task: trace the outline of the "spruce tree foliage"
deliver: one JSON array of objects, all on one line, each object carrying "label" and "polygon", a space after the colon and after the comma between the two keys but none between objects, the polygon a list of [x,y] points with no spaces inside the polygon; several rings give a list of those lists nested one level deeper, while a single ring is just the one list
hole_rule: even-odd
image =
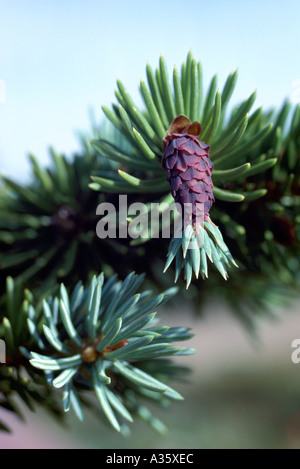
[{"label": "spruce tree foliage", "polygon": [[[199,127],[199,140],[210,146],[210,157],[214,165],[212,180],[214,185],[213,194],[217,200],[234,203],[254,201],[264,196],[267,189],[263,187],[255,190],[248,182],[248,178],[254,175],[263,173],[276,164],[277,158],[253,152],[272,130],[272,123],[267,122],[261,126],[261,108],[251,113],[256,96],[255,92],[232,111],[228,118],[226,112],[237,81],[237,70],[229,75],[221,91],[217,87],[217,76],[213,76],[205,97],[203,91],[202,65],[189,52],[186,62],[182,66],[180,74],[174,66],[172,85],[164,58],[160,57],[158,68],[154,71],[148,63],[146,70],[147,74],[147,84],[141,79],[140,88],[145,108],[140,112],[122,82],[118,79],[116,95],[119,105],[113,105],[111,110],[103,106],[104,114],[124,136],[131,150],[126,152],[112,142],[101,138],[91,143],[99,152],[110,160],[116,161],[127,167],[131,172],[120,169],[111,177],[92,176],[93,181],[89,186],[94,190],[112,192],[165,194],[158,200],[167,207],[174,202],[162,167],[163,151],[163,142],[177,116],[184,116]],[[235,264],[219,230],[208,217],[196,236],[190,225],[185,229],[182,238],[182,243],[172,238],[169,248],[169,253],[165,268],[175,259],[175,280],[183,268],[187,289],[194,275],[204,278],[208,276],[207,258],[211,261],[226,280],[228,276],[227,270]]]},{"label": "spruce tree foliage", "polygon": [[[0,312],[0,338],[5,341],[6,347],[6,364],[0,364],[0,409],[12,412],[22,419],[24,419],[15,398],[16,395],[31,411],[35,410],[37,404],[42,404],[44,408],[48,409],[52,415],[61,419],[63,415],[62,409],[42,373],[38,370],[28,366],[28,356],[24,347],[30,347],[37,343],[41,346],[42,344],[36,334],[37,324],[40,320],[39,314],[35,310],[32,305],[33,299],[32,293],[28,290],[23,288],[22,284],[17,284],[11,277],[7,277],[6,282],[6,287],[5,302],[1,305]],[[3,419],[1,412],[0,417],[0,430],[8,432],[10,430]]]},{"label": "spruce tree foliage", "polygon": [[[54,149],[50,149],[52,163],[50,168],[42,168],[39,164],[37,158],[30,154],[32,173],[31,181],[25,186],[18,184],[6,176],[2,176],[5,191],[0,201],[0,238],[1,248],[0,267],[3,272],[7,272],[17,280],[35,286],[38,282],[40,287],[45,290],[58,280],[78,281],[80,279],[86,280],[92,271],[97,271],[105,266],[104,256],[99,251],[95,232],[96,216],[95,209],[98,199],[87,187],[91,173],[97,170],[105,172],[110,165],[100,160],[86,143],[81,154],[75,154],[71,160],[57,153]],[[105,251],[109,260],[111,248],[108,244]]]},{"label": "spruce tree foliage", "polygon": [[[142,369],[153,360],[159,358],[156,362],[156,373],[163,374],[168,365],[159,359],[166,356],[193,354],[193,349],[174,346],[170,343],[189,339],[191,335],[188,329],[183,327],[168,327],[159,325],[152,310],[161,305],[177,292],[175,287],[152,299],[150,290],[136,293],[143,280],[143,276],[129,274],[123,282],[118,282],[115,274],[105,283],[103,273],[98,276],[94,276],[88,287],[84,288],[81,282],[76,285],[70,297],[63,283],[61,284],[59,297],[52,298],[44,302],[43,332],[44,342],[41,354],[34,351],[29,352],[30,362],[33,367],[45,371],[46,377],[54,388],[63,388],[62,402],[65,412],[72,408],[81,421],[84,416],[79,394],[77,390],[83,387],[93,389],[99,401],[100,406],[112,426],[118,431],[123,430],[126,421],[133,422],[130,410],[140,409],[139,395],[158,401],[170,398],[182,399],[181,395],[167,385]],[[147,411],[150,421],[158,421]],[[123,423],[119,423],[116,413],[120,416]],[[43,340],[38,336],[39,343]]]},{"label": "spruce tree foliage", "polygon": [[[279,304],[285,304],[299,288],[300,192],[300,107],[284,102],[281,109],[265,112],[262,108],[254,109],[255,92],[233,109],[229,104],[237,81],[237,71],[231,73],[220,90],[214,75],[207,90],[203,89],[202,65],[189,53],[180,70],[175,67],[170,77],[165,60],[160,56],[158,68],[146,67],[146,80],[139,83],[144,106],[138,109],[122,82],[118,80],[116,94],[117,104],[104,108],[103,122],[90,140],[83,135],[81,152],[67,158],[51,149],[52,164],[49,168],[42,168],[37,158],[31,155],[32,175],[29,184],[19,184],[11,178],[3,176],[0,188],[0,338],[6,343],[6,363],[0,364],[0,430],[8,431],[3,410],[20,415],[15,396],[33,410],[35,403],[40,403],[59,419],[71,409],[81,421],[90,407],[116,430],[127,433],[133,420],[141,418],[162,434],[166,430],[164,424],[143,404],[147,400],[163,406],[181,397],[173,387],[172,381],[185,376],[188,370],[176,363],[176,356],[192,354],[192,348],[178,346],[178,341],[191,339],[192,333],[185,327],[172,327],[161,325],[156,318],[156,309],[176,295],[199,314],[202,302],[212,297],[228,302],[238,318],[254,333],[257,318],[274,315]],[[103,201],[117,204],[119,194],[128,194],[128,202],[143,202],[150,209],[152,202],[164,202],[165,211],[174,201],[163,164],[165,139],[178,115],[187,120],[199,131],[198,140],[209,146],[209,157],[213,163],[212,178],[214,203],[200,230],[196,232],[192,224],[185,227],[182,239],[152,239],[149,232],[141,239],[98,239],[96,232],[96,206]],[[179,288],[171,287],[175,278]]]}]

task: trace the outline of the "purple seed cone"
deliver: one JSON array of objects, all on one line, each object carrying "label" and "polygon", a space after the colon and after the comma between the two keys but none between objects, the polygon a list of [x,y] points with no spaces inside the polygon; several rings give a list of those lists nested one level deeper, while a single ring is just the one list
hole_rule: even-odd
[{"label": "purple seed cone", "polygon": [[[186,133],[170,133],[165,140],[165,147],[162,165],[167,174],[167,179],[171,186],[171,192],[176,202],[180,204],[184,210],[183,213],[188,214],[188,217],[192,222],[196,228],[208,218],[210,209],[214,201],[213,192],[213,185],[211,177],[213,169],[213,164],[209,157],[209,146],[198,140],[197,136]],[[185,207],[184,204],[191,204]]]}]

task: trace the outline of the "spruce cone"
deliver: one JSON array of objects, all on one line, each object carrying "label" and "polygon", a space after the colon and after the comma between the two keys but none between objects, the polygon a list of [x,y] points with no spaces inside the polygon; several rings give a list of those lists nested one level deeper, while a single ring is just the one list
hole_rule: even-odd
[{"label": "spruce cone", "polygon": [[171,186],[171,191],[174,198],[182,207],[184,216],[188,218],[188,222],[193,224],[196,229],[208,219],[211,206],[214,201],[213,192],[213,185],[211,177],[213,169],[213,164],[209,157],[209,146],[198,140],[198,136],[201,130],[200,124],[196,122],[192,123],[186,116],[178,116],[172,123],[164,140],[164,153],[162,164],[167,174],[167,179]]}]

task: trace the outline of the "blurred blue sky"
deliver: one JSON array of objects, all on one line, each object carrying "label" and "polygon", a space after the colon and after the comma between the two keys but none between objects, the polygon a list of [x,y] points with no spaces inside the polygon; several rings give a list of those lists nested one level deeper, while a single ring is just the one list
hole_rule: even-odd
[{"label": "blurred blue sky", "polygon": [[[59,151],[69,153],[78,148],[78,141],[75,135],[76,130],[90,130],[88,109],[94,109],[98,122],[102,118],[101,104],[109,105],[114,98],[116,77],[121,79],[135,99],[139,102],[138,86],[140,77],[145,77],[145,66],[148,60],[155,68],[161,53],[165,56],[170,69],[176,64],[180,66],[190,48],[197,59],[202,61],[206,86],[213,73],[218,73],[220,86],[231,71],[239,67],[239,79],[233,102],[237,102],[247,97],[255,89],[259,90],[255,107],[263,105],[267,108],[280,105],[286,97],[295,97],[295,88],[300,82],[299,50],[300,40],[300,0],[253,0],[249,1],[221,0],[186,2],[175,0],[154,0],[141,2],[137,0],[42,0],[0,0],[0,89],[0,158],[0,168],[17,179],[27,178],[29,169],[27,153],[32,152],[45,164],[48,160],[47,147],[51,144]],[[3,83],[6,89],[3,97]]]}]

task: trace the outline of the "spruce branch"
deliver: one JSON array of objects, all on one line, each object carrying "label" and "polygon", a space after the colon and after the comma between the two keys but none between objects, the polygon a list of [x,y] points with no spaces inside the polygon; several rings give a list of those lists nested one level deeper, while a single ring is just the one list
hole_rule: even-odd
[{"label": "spruce branch", "polygon": [[[34,411],[36,404],[42,404],[52,415],[61,419],[63,414],[53,393],[47,381],[42,373],[37,370],[30,367],[26,348],[36,347],[43,348],[43,343],[39,337],[37,332],[39,327],[40,316],[32,306],[33,297],[30,291],[23,289],[22,285],[15,282],[11,277],[7,277],[6,282],[6,291],[5,300],[0,308],[0,339],[4,341],[5,345],[5,363],[0,364],[0,407],[15,414],[24,421],[24,418],[15,397],[24,403],[29,410]],[[9,431],[7,425],[0,419],[0,430]]]},{"label": "spruce branch", "polygon": [[[262,154],[257,160],[257,164],[266,168],[264,173],[250,173],[249,182],[240,181],[253,187],[254,192],[261,191],[263,187],[267,187],[268,193],[262,198],[251,203],[245,203],[243,209],[238,208],[234,213],[228,205],[224,206],[232,220],[244,227],[246,235],[243,263],[248,269],[264,275],[266,280],[278,281],[289,288],[293,286],[298,289],[299,281],[299,250],[300,240],[299,229],[300,215],[299,190],[300,148],[299,136],[300,132],[300,108],[298,104],[293,109],[289,102],[284,102],[279,111],[261,115],[260,128],[272,118],[275,124],[273,129],[266,140],[260,143],[255,155]],[[268,168],[265,164],[273,158],[277,158],[277,165]],[[250,156],[254,159],[255,154],[254,150]]]},{"label": "spruce branch", "polygon": [[113,427],[118,431],[124,428],[125,423],[133,420],[130,410],[136,411],[159,430],[158,420],[151,416],[150,411],[143,411],[138,399],[139,395],[146,396],[155,401],[174,399],[182,399],[180,394],[145,369],[153,364],[156,370],[155,374],[162,376],[170,374],[173,366],[161,357],[193,354],[193,349],[171,345],[171,343],[189,339],[191,335],[188,328],[159,326],[157,322],[155,309],[163,304],[176,293],[176,289],[172,288],[155,297],[151,297],[151,291],[137,292],[143,280],[143,276],[132,273],[122,282],[117,280],[115,275],[104,283],[104,275],[94,276],[88,287],[84,288],[81,282],[77,284],[70,296],[62,283],[60,289],[60,295],[43,302],[43,332],[38,338],[44,342],[41,349],[30,349],[30,362],[33,368],[45,371],[48,382],[55,388],[63,388],[62,399],[63,410],[67,412],[72,408],[81,421],[84,417],[81,399],[81,388],[94,390],[102,410]]},{"label": "spruce branch", "polygon": [[[91,273],[110,268],[110,260],[115,249],[124,254],[125,246],[104,240],[100,242],[96,235],[96,208],[103,195],[96,194],[87,187],[91,172],[97,171],[106,175],[111,169],[110,163],[105,159],[100,159],[86,142],[82,139],[83,147],[82,154],[75,154],[70,159],[51,149],[51,157],[52,163],[49,168],[43,168],[34,156],[30,155],[32,172],[30,182],[26,184],[19,184],[9,177],[2,175],[2,195],[0,199],[0,268],[4,275],[11,275],[19,282],[25,283],[33,289],[38,288],[41,293],[48,291],[59,280],[64,280],[74,284],[80,279],[87,280]],[[101,131],[118,141],[118,133],[110,126],[104,125]],[[0,290],[4,292],[4,284]]]},{"label": "spruce branch", "polygon": [[[214,168],[211,175],[213,191],[213,195],[218,201],[238,202],[255,200],[265,195],[266,189],[254,190],[244,183],[250,175],[263,172],[276,164],[276,158],[267,158],[263,164],[257,163],[250,150],[255,148],[268,136],[273,124],[259,125],[262,112],[256,111],[249,115],[255,100],[256,92],[233,110],[227,119],[227,108],[237,80],[237,71],[229,75],[222,90],[217,89],[217,77],[213,77],[205,97],[202,88],[203,83],[201,62],[197,62],[190,51],[180,76],[175,66],[173,74],[173,87],[169,79],[167,67],[164,58],[160,56],[159,67],[156,74],[148,63],[146,70],[148,85],[141,79],[140,89],[145,109],[139,110],[121,81],[117,81],[118,88],[116,95],[119,105],[113,105],[112,109],[102,108],[106,116],[121,133],[128,144],[127,152],[113,143],[101,138],[91,142],[94,148],[103,156],[123,166],[112,178],[97,175],[92,177],[91,189],[103,192],[153,194],[163,195],[169,206],[175,201],[167,196],[170,192],[162,166],[166,137],[178,130],[178,121],[186,120],[191,124],[185,126],[185,130],[180,129],[179,133],[190,136],[194,135],[210,149],[210,157]],[[177,265],[183,265],[187,287],[190,285],[192,271],[198,276],[198,259],[203,257],[203,272],[206,271],[207,250],[197,242],[196,230],[191,240],[190,251],[194,250],[193,258],[180,254],[181,260],[177,257]],[[212,236],[214,257],[207,256],[226,279],[227,277],[226,265],[228,258]],[[182,244],[186,244],[186,237],[184,233]],[[174,257],[171,248],[168,253]],[[238,183],[243,177],[243,184]]]}]

